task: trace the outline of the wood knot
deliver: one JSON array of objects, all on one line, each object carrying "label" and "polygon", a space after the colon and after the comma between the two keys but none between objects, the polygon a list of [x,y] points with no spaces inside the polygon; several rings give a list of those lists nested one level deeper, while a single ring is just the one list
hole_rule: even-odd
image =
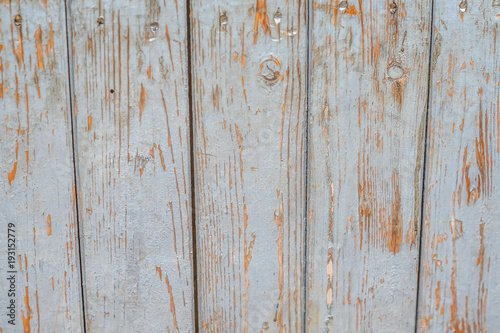
[{"label": "wood knot", "polygon": [[405,72],[403,68],[400,64],[394,63],[388,67],[388,69],[387,73],[389,78],[393,80],[397,80],[402,78]]},{"label": "wood knot", "polygon": [[281,64],[278,58],[271,56],[271,57],[263,61],[260,66],[260,70],[259,75],[265,83],[272,86],[281,81],[283,81],[284,77],[280,72]]}]

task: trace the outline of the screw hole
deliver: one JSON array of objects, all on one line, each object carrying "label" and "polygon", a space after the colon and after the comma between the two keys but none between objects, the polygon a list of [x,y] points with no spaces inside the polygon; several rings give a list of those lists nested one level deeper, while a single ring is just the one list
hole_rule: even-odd
[{"label": "screw hole", "polygon": [[114,93],[114,89],[111,89],[110,92],[112,95]]}]

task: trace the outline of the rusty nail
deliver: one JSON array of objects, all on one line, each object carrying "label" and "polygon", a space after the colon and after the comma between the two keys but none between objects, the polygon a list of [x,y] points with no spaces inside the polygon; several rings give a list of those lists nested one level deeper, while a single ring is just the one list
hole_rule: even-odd
[{"label": "rusty nail", "polygon": [[103,16],[99,16],[97,19],[98,26],[99,25],[105,24],[104,23],[104,18]]}]

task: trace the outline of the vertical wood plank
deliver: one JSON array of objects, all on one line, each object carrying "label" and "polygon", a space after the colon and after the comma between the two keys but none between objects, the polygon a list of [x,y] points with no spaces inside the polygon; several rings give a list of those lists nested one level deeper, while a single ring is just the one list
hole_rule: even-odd
[{"label": "vertical wood plank", "polygon": [[303,329],[303,256],[305,188],[305,157],[306,36],[306,7],[304,1],[280,1],[250,0],[225,2],[192,0],[192,51],[193,99],[195,123],[197,248],[200,328],[202,332],[257,332],[261,331],[298,332]]},{"label": "vertical wood plank", "polygon": [[500,104],[499,100],[500,64],[498,49],[499,41],[500,1],[455,1],[435,0],[431,93],[426,178],[425,207],[425,225],[423,231],[419,305],[419,329],[424,332],[477,332],[496,331],[500,323],[500,296],[499,281],[500,271],[498,250],[500,242],[500,177],[498,167],[500,160]]},{"label": "vertical wood plank", "polygon": [[[0,309],[0,332],[46,332],[55,331],[80,332],[83,324],[80,275],[75,208],[71,121],[67,59],[66,26],[65,7],[58,1],[48,0],[44,1],[1,1],[0,6],[0,117],[2,124],[0,131],[0,219],[1,223],[0,254]],[[9,317],[11,301],[15,303],[15,317]]]},{"label": "vertical wood plank", "polygon": [[87,327],[89,331],[106,332],[194,332],[193,317],[193,278],[192,273],[190,159],[186,22],[187,18],[185,2],[172,0],[160,1],[153,0],[128,2],[107,0],[97,1],[75,0],[71,2],[74,82],[74,101],[77,112],[77,141],[80,184],[79,193],[84,239],[84,257],[86,292]]},{"label": "vertical wood plank", "polygon": [[309,147],[310,151],[308,205],[308,248],[307,329],[311,332],[329,331],[338,332],[372,331],[377,332],[413,332],[415,324],[418,254],[424,133],[425,127],[430,27],[430,1],[341,1],[317,1],[312,4],[312,57]]}]

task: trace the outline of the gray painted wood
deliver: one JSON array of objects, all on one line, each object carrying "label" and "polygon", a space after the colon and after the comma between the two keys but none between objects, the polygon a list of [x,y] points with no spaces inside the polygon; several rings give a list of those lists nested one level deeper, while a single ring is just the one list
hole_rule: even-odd
[{"label": "gray painted wood", "polygon": [[312,59],[310,113],[309,152],[307,290],[307,331],[312,332],[413,332],[415,325],[419,233],[423,156],[429,53],[430,21],[430,1],[395,1],[396,7],[392,12],[389,1],[337,1],[315,1],[312,10]]},{"label": "gray painted wood", "polygon": [[[66,43],[65,10],[59,1],[48,0],[44,1],[3,1],[0,5],[0,118],[2,124],[0,130],[0,223],[1,227],[0,248],[0,332],[81,332],[83,323],[81,301],[76,217],[75,210],[71,123]],[[8,233],[15,235],[15,250],[13,268],[8,263]],[[15,300],[16,312],[15,327],[8,322],[7,307],[11,299]],[[10,283],[7,279],[11,270],[16,271],[15,296],[9,297]],[[10,222],[14,224],[13,231],[8,230]]]},{"label": "gray painted wood", "polygon": [[[3,228],[16,224],[16,328],[10,326],[5,315],[0,316],[0,332],[83,332],[83,303],[89,332],[196,332],[194,310],[198,310],[200,332],[242,332],[359,331],[392,332],[493,331],[500,324],[497,246],[500,242],[497,162],[500,156],[499,58],[497,54],[500,1],[434,1],[433,47],[430,51],[431,0],[420,2],[393,2],[353,1],[200,1],[191,1],[192,69],[188,69],[186,3],[173,0],[132,2],[74,0],[69,3],[72,83],[75,119],[71,119],[64,5],[51,0],[21,1],[0,4],[0,120],[5,124],[0,131],[0,208]],[[7,235],[0,240],[0,307],[7,308]],[[193,185],[195,192],[198,276],[193,276],[191,198]],[[76,212],[77,198],[83,239],[84,296],[81,290]],[[193,182],[190,168],[189,97],[193,100],[195,169]],[[422,196],[425,208],[419,282],[417,278]],[[72,123],[74,127],[78,185],[74,186]],[[430,109],[426,116],[429,61],[431,51]],[[194,309],[194,280],[199,286],[199,308]],[[192,70],[193,94],[188,97],[188,70]],[[424,163],[426,168],[425,193],[420,193]],[[309,101],[309,128],[306,132],[306,97]],[[310,40],[310,65],[307,60],[308,36]]]},{"label": "gray painted wood", "polygon": [[435,4],[430,114],[427,157],[425,203],[425,225],[423,231],[418,325],[421,332],[476,332],[497,331],[500,324],[500,297],[499,280],[500,272],[498,248],[500,241],[500,180],[498,166],[500,159],[500,131],[499,72],[500,64],[498,50],[499,41],[500,1],[464,1],[461,10],[459,1],[436,0]]},{"label": "gray painted wood", "polygon": [[303,257],[305,186],[305,112],[306,80],[306,8],[304,1],[207,1],[193,0],[192,4],[192,47],[193,101],[195,117],[195,164],[197,247],[200,330],[204,332],[300,332],[303,328]]},{"label": "gray painted wood", "polygon": [[187,18],[185,3],[181,1],[95,1],[73,0],[70,6],[71,12],[74,84],[78,157],[80,213],[83,233],[87,325],[89,332],[194,332],[194,309],[192,265],[190,159],[186,23]]}]

